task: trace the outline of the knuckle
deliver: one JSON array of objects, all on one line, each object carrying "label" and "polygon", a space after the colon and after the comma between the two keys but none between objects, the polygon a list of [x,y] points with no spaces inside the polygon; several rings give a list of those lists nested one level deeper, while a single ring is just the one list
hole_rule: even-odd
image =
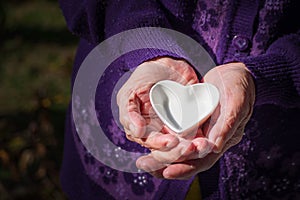
[{"label": "knuckle", "polygon": [[228,115],[225,120],[225,123],[228,128],[231,129],[235,123],[236,119],[236,114],[234,113],[232,113]]}]

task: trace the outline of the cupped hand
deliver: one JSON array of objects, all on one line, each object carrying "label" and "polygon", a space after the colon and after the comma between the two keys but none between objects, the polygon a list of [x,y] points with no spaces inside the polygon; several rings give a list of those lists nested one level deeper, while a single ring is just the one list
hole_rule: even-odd
[{"label": "cupped hand", "polygon": [[[228,63],[230,64],[221,65],[210,70],[204,77],[202,81],[213,84],[219,89],[220,95],[220,104],[207,122],[200,127],[201,131],[201,135],[200,139],[204,136],[210,142],[204,140],[199,140],[199,136],[192,140],[192,144],[199,142],[204,144],[194,144],[199,148],[191,150],[183,156],[177,155],[175,157],[179,158],[177,162],[170,163],[160,158],[172,157],[175,152],[171,149],[165,151],[155,150],[150,154],[142,157],[137,160],[137,166],[142,169],[151,173],[155,176],[170,179],[186,179],[200,172],[208,169],[231,147],[239,143],[244,133],[244,129],[251,116],[255,99],[255,88],[254,81],[249,71],[243,63]],[[212,144],[213,144],[213,150],[205,157],[193,159],[193,155],[202,148],[206,148]],[[152,170],[154,169],[158,169],[159,165],[164,167],[159,170]]]},{"label": "cupped hand", "polygon": [[127,138],[132,141],[136,142],[152,150],[158,149],[163,150],[171,149],[179,144],[179,140],[176,134],[171,134],[154,112],[151,105],[149,97],[149,91],[154,84],[162,80],[172,80],[185,85],[194,84],[198,82],[198,78],[193,69],[188,63],[182,60],[177,60],[167,57],[162,57],[144,63],[138,66],[127,81],[120,90],[117,95],[117,103],[119,107],[119,111],[120,121],[124,128]]}]

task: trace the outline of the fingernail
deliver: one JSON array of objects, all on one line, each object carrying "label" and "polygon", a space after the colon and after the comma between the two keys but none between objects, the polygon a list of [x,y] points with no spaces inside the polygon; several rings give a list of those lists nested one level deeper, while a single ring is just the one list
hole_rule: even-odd
[{"label": "fingernail", "polygon": [[171,175],[168,169],[167,169],[163,171],[163,177],[167,179],[170,179],[171,177]]},{"label": "fingernail", "polygon": [[213,151],[215,152],[213,153],[220,153],[221,151],[220,146],[222,145],[220,144],[222,141],[222,137],[218,137],[215,143],[215,147]]},{"label": "fingernail", "polygon": [[213,147],[213,144],[211,147],[207,141],[202,141],[202,142],[200,145],[199,143],[197,144],[198,143],[195,144],[197,148],[198,152],[198,158],[202,158],[206,156],[206,155],[212,151]]}]

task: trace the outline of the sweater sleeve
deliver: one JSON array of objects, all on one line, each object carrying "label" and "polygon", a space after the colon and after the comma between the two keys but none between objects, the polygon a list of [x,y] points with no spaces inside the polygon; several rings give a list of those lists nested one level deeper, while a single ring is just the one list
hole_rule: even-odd
[{"label": "sweater sleeve", "polygon": [[71,32],[76,35],[87,40],[91,43],[99,43],[103,40],[113,35],[126,30],[140,27],[155,26],[170,28],[171,27],[161,7],[158,2],[153,0],[145,1],[132,0],[128,1],[106,0],[59,0],[60,5],[68,27]]},{"label": "sweater sleeve", "polygon": [[[136,28],[147,27],[160,27],[174,30],[173,25],[169,21],[167,14],[166,9],[160,1],[152,0],[147,1],[133,0],[126,1],[110,0],[105,1],[93,0],[59,0],[67,25],[70,31],[81,38],[87,40],[90,44],[95,45],[119,33]],[[115,51],[122,48],[125,49],[130,45],[142,46],[140,44],[151,44],[147,46],[165,46],[172,47],[172,52],[158,48],[144,48],[135,51],[128,56],[124,56],[126,67],[131,69],[146,61],[156,57],[167,56],[180,59],[190,60],[189,58],[190,52],[187,53],[178,42],[176,36],[163,31],[161,33],[156,31],[154,35],[146,31],[141,31],[137,34],[138,38],[129,38],[132,40],[124,40],[121,45],[115,46],[108,46],[107,51]],[[187,1],[185,5],[189,5]]]},{"label": "sweater sleeve", "polygon": [[256,105],[269,104],[267,103],[280,105],[286,107],[300,107],[300,34],[298,33],[287,35],[280,38],[273,43],[264,54],[257,56],[250,56],[243,58],[240,60],[248,67],[255,79],[256,87]]}]

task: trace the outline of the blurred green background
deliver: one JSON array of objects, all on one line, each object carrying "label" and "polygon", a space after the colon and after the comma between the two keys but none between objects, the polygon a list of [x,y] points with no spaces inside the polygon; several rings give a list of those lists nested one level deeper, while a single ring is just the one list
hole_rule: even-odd
[{"label": "blurred green background", "polygon": [[66,199],[60,188],[59,179],[59,171],[62,158],[65,114],[70,96],[70,78],[72,65],[76,48],[77,40],[67,29],[62,13],[56,0],[9,0],[0,2],[0,129],[0,200],[21,199]]}]

